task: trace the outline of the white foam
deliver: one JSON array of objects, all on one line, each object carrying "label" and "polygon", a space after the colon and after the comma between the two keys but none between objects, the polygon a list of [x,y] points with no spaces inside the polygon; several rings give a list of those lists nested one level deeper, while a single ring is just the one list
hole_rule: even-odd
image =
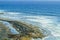
[{"label": "white foam", "polygon": [[[56,36],[60,36],[60,27],[59,29],[60,25],[59,23],[58,25],[58,22],[57,17],[51,16],[39,16],[41,17],[37,16],[33,16],[35,17],[31,16],[30,17],[28,16],[26,17],[29,17],[27,20],[34,22],[32,21],[37,22],[41,24],[42,24],[42,26],[50,30],[53,35]],[[33,19],[29,19],[31,17],[35,18]]]},{"label": "white foam", "polygon": [[15,12],[9,12],[5,10],[0,10],[0,14],[2,14],[2,16],[4,12],[4,15],[13,15],[14,16],[15,15],[19,15],[23,13]]},{"label": "white foam", "polygon": [[[19,16],[19,17],[24,18],[26,18],[24,20],[35,22],[39,23],[39,25],[40,23],[42,27],[46,28],[51,31],[52,35],[56,36],[60,36],[60,23],[58,18],[54,16]],[[20,14],[18,13],[10,12],[6,12],[10,15],[7,15],[3,14],[5,15],[0,15],[0,18],[5,18],[12,19],[16,19],[17,21],[18,17],[17,17],[18,15],[16,14]],[[17,15],[17,16],[13,16],[16,15]]]},{"label": "white foam", "polygon": [[3,22],[3,24],[5,24],[8,29],[9,29],[12,34],[19,34],[19,32],[14,28],[13,28],[11,24],[7,22]]}]

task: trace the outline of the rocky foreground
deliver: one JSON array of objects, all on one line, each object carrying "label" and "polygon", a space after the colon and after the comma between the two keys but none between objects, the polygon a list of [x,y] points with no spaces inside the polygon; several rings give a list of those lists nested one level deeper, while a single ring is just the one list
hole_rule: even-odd
[{"label": "rocky foreground", "polygon": [[37,38],[41,38],[41,39],[49,35],[43,33],[47,31],[43,29],[41,29],[38,27],[34,25],[24,22],[23,23],[20,19],[19,21],[17,20],[12,20],[8,18],[4,18],[6,17],[2,18],[4,17],[0,17],[0,40],[32,40],[33,37],[33,39]]},{"label": "rocky foreground", "polygon": [[[31,24],[27,24],[22,22],[14,21],[5,20],[1,20],[0,23],[0,40],[31,40],[33,38],[41,38],[41,39],[45,37],[46,36],[48,35],[44,35],[40,29],[36,26],[34,26]],[[10,23],[11,24],[13,28],[15,28],[17,32],[20,32],[18,34],[16,33],[17,34],[11,32],[11,30],[14,32],[14,30],[10,29],[8,28],[11,26],[7,27],[6,26],[4,23],[3,25],[4,21]]]}]

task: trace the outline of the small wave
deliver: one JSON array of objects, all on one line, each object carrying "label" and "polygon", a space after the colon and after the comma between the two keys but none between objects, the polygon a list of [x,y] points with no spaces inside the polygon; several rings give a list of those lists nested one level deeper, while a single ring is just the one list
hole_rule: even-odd
[{"label": "small wave", "polygon": [[[3,18],[6,18],[7,19],[8,18],[8,19],[12,19],[12,20],[23,20],[27,22],[30,22],[30,23],[37,25],[37,22],[39,27],[41,26],[42,28],[45,28],[48,29],[49,31],[51,31],[51,34],[54,36],[52,37],[53,38],[53,37],[60,37],[60,22],[59,22],[59,17],[56,17],[56,16],[26,16],[26,15],[24,15],[23,16],[21,15],[22,13],[20,14],[20,13],[8,12],[3,15],[4,14],[0,15],[0,18],[4,17]],[[34,23],[32,23],[33,21]],[[8,14],[7,13],[8,13]],[[18,16],[19,15],[19,16]],[[35,24],[36,23],[36,24]]]},{"label": "small wave", "polygon": [[[27,19],[28,21],[37,22],[40,24],[42,24],[40,25],[44,28],[46,28],[52,32],[50,33],[54,36],[51,38],[55,37],[60,37],[60,25],[59,18],[54,16],[27,16],[28,18]],[[53,39],[51,39],[51,40],[52,40]],[[56,40],[57,40],[57,39],[56,38]]]}]

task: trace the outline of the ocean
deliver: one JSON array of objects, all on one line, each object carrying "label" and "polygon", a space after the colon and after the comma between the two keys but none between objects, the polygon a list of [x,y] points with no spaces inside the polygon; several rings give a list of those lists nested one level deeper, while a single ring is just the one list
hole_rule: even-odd
[{"label": "ocean", "polygon": [[[3,11],[7,12],[9,12],[3,15],[0,15],[0,17],[4,17],[8,18],[8,17],[12,19],[14,18],[15,19],[20,19],[26,22],[30,23],[34,25],[40,26],[49,30],[51,33],[46,39],[42,39],[45,40],[60,40],[60,3],[58,2],[0,2],[0,12],[5,12]],[[34,39],[37,40],[41,40],[39,39]]]}]

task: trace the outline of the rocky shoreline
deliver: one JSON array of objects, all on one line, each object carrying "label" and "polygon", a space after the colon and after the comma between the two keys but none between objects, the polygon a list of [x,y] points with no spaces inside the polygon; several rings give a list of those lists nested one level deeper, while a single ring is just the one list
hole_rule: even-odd
[{"label": "rocky shoreline", "polygon": [[[3,17],[0,17],[0,40],[11,40],[12,39],[12,40],[32,40],[32,38],[40,38],[41,39],[49,35],[44,34],[42,31],[43,30],[45,31],[44,29],[40,29],[39,27],[36,26],[28,23],[24,22],[20,20],[13,20],[8,18],[5,18],[5,17],[3,18]],[[5,21],[5,24],[4,24]],[[3,30],[4,29],[4,30]],[[3,32],[3,33],[2,33]],[[2,35],[1,35],[2,34]]]}]

